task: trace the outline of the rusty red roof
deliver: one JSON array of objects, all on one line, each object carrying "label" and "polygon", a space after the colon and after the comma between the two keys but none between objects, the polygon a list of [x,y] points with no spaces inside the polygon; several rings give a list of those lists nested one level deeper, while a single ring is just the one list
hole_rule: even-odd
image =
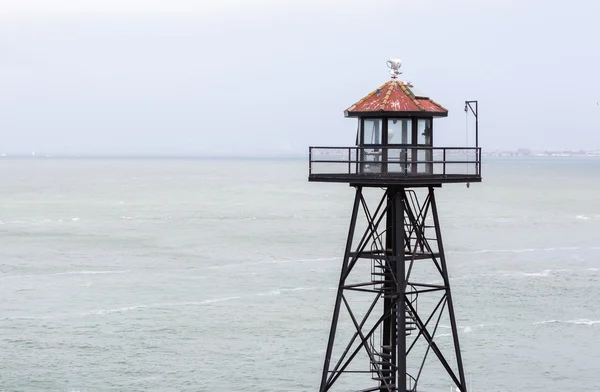
[{"label": "rusty red roof", "polygon": [[442,117],[446,117],[449,111],[428,97],[423,95],[410,84],[396,79],[391,79],[353,105],[344,112],[347,117],[353,117],[382,114],[415,115],[420,115]]}]

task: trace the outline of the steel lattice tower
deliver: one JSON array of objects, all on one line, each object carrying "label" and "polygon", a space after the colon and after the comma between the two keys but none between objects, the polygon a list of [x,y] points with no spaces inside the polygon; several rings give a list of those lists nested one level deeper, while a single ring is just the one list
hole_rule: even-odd
[{"label": "steel lattice tower", "polygon": [[[478,145],[478,130],[476,126],[476,147],[433,147],[433,117],[447,117],[447,110],[419,92],[410,84],[398,80],[400,60],[389,60],[388,65],[392,71],[392,79],[362,99],[345,111],[346,117],[358,117],[357,147],[310,147],[309,181],[349,183],[356,190],[320,385],[320,392],[339,390],[378,391],[415,391],[424,378],[423,371],[430,357],[436,359],[459,392],[467,392],[454,308],[434,189],[446,183],[468,183],[481,181],[481,151]],[[440,343],[440,330],[443,326],[449,330],[451,338]],[[464,108],[472,108],[470,100]],[[472,112],[477,119],[477,107]]]}]

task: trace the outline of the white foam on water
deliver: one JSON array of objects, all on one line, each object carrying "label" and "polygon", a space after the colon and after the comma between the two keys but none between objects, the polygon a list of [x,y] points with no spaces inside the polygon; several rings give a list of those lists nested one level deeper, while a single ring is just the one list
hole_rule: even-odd
[{"label": "white foam on water", "polygon": [[136,306],[126,307],[107,309],[101,309],[93,311],[81,313],[82,316],[93,315],[102,315],[116,313],[122,313],[134,310],[142,309],[146,309],[147,308],[152,307],[152,305],[138,305]]},{"label": "white foam on water", "polygon": [[587,319],[579,319],[575,320],[570,320],[566,321],[566,323],[580,325],[591,325],[600,324],[600,320],[595,321]]},{"label": "white foam on water", "polygon": [[298,287],[297,288],[293,288],[281,289],[281,288],[273,290],[267,292],[254,294],[254,295],[259,296],[266,296],[279,295],[286,292],[291,292],[307,290],[315,290],[318,288]]},{"label": "white foam on water", "polygon": [[131,271],[129,270],[109,270],[103,271],[85,270],[80,271],[69,271],[57,273],[49,274],[36,274],[14,275],[4,276],[0,277],[0,280],[8,279],[31,278],[35,278],[52,276],[75,275],[80,275],[113,274],[123,274]]},{"label": "white foam on water", "polygon": [[591,217],[584,215],[577,215],[575,218],[579,220],[590,220],[591,218]]},{"label": "white foam on water", "polygon": [[70,271],[52,274],[50,275],[52,276],[69,275],[85,275],[106,274],[123,274],[131,271],[129,270],[102,270],[98,271],[90,270],[83,270],[81,271]]},{"label": "white foam on water", "polygon": [[23,223],[32,224],[46,224],[63,223],[66,221],[78,221],[81,219],[78,217],[74,217],[70,218],[60,219],[36,218],[30,218],[32,219],[26,221],[22,220],[7,221],[7,222],[0,221],[0,224],[8,223],[9,224],[25,224]]},{"label": "white foam on water", "polygon": [[449,251],[446,253],[472,253],[476,254],[489,253],[516,253],[539,252],[566,251],[575,250],[600,250],[600,247],[594,246],[592,247],[559,247],[537,248],[513,249],[486,249],[474,251]]},{"label": "white foam on water", "polygon": [[280,295],[281,293],[281,291],[279,290],[271,290],[273,291],[268,291],[270,292],[255,294],[258,296],[263,296]]},{"label": "white foam on water", "polygon": [[283,292],[293,292],[295,291],[310,290],[314,288],[297,287],[298,288],[281,289],[279,289]]},{"label": "white foam on water", "polygon": [[237,296],[234,296],[230,297],[221,298],[206,300],[198,302],[190,302],[182,303],[182,305],[198,305],[209,304],[214,303],[227,301],[236,299],[240,299],[242,297]]},{"label": "white foam on water", "polygon": [[569,273],[574,271],[570,269],[548,269],[538,272],[509,271],[499,271],[492,273],[482,273],[478,276],[494,276],[515,277],[547,277],[553,274],[562,273]]},{"label": "white foam on water", "polygon": [[545,270],[541,272],[531,273],[522,273],[523,276],[528,276],[541,277],[545,277],[549,276],[552,271],[550,270]]},{"label": "white foam on water", "polygon": [[449,333],[445,333],[441,334],[437,334],[433,337],[446,337],[453,336]]},{"label": "white foam on water", "polygon": [[506,249],[486,250],[481,250],[473,252],[474,253],[478,254],[487,253],[516,253],[533,252],[537,250],[541,250],[543,249],[538,249],[531,248],[527,249]]},{"label": "white foam on water", "polygon": [[53,316],[24,316],[8,317],[4,317],[0,318],[0,320],[46,320],[55,319],[59,317],[55,315],[51,315]]},{"label": "white foam on water", "polygon": [[545,321],[541,321],[533,323],[533,325],[537,325],[548,324],[558,323],[560,321],[558,320],[543,320]]},{"label": "white foam on water", "polygon": [[558,323],[570,324],[579,325],[585,325],[592,326],[598,324],[600,324],[600,320],[578,319],[574,319],[576,320],[568,320],[564,321],[560,320],[549,320],[541,321],[533,323],[533,325],[553,324]]},{"label": "white foam on water", "polygon": [[93,315],[100,315],[130,312],[128,311],[142,310],[154,308],[164,308],[171,307],[190,306],[194,306],[205,305],[214,303],[227,301],[242,298],[238,296],[232,296],[230,297],[218,298],[205,300],[201,301],[190,301],[170,303],[155,303],[143,305],[138,305],[126,307],[107,309],[101,309],[93,311],[81,313],[80,315],[84,316]]},{"label": "white foam on water", "polygon": [[[475,327],[467,326],[461,327],[457,327],[464,333],[470,333],[474,331],[474,329],[476,329],[481,328],[485,326],[485,324],[479,324],[479,325]],[[438,328],[451,329],[451,326],[441,325],[439,325]],[[437,336],[441,336],[445,334],[443,334],[439,335],[435,335]],[[449,336],[451,334],[446,334],[447,335]]]}]

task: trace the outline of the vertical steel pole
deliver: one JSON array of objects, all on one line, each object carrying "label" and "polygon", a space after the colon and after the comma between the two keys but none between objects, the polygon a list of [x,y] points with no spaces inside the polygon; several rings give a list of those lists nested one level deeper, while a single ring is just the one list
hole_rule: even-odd
[{"label": "vertical steel pole", "polygon": [[[476,123],[476,128],[475,126],[476,132],[476,148],[480,147],[479,146],[478,137],[478,101],[475,101],[475,109],[476,115],[475,113]],[[480,176],[480,161],[479,150],[476,150],[476,154],[478,155],[478,162],[476,163],[478,176],[479,174]]]},{"label": "vertical steel pole", "polygon": [[479,147],[478,138],[478,101],[475,101],[475,108],[476,128],[475,126],[476,132],[476,147]]},{"label": "vertical steel pole", "polygon": [[[386,214],[385,270],[385,274],[382,280],[384,281],[383,290],[384,297],[383,302],[383,310],[384,314],[387,309],[393,309],[393,298],[389,295],[395,291],[393,280],[395,266],[391,260],[393,260],[393,251],[395,234],[393,229],[394,221],[394,196],[393,189],[386,189],[386,201],[387,205]],[[382,328],[381,351],[390,355],[390,357],[382,357],[382,362],[386,362],[382,367],[382,376],[394,378],[380,381],[380,392],[384,392],[388,391],[386,384],[390,384],[395,385],[396,371],[394,367],[396,363],[396,357],[394,333],[395,329],[395,321],[394,312],[392,311],[389,316],[383,322]]]},{"label": "vertical steel pole", "polygon": [[405,191],[402,187],[394,192],[394,250],[396,281],[396,330],[397,364],[398,391],[406,391],[406,320],[405,289],[406,285],[405,278],[405,252],[404,248],[405,240],[404,212],[405,200]]}]

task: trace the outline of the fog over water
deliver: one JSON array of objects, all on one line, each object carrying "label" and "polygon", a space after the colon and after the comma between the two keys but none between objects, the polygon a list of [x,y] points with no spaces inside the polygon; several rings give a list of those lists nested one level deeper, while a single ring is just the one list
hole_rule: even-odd
[{"label": "fog over water", "polygon": [[5,0],[0,15],[0,48],[5,55],[0,63],[1,153],[144,155],[259,155],[306,152],[307,145],[346,145],[354,143],[355,122],[344,119],[342,111],[389,79],[385,61],[398,56],[404,60],[401,78],[449,109],[450,117],[436,122],[436,143],[441,146],[474,143],[472,122],[466,137],[464,100],[480,100],[481,144],[486,150],[528,148],[539,150],[600,149],[600,77],[600,52],[594,50],[600,29],[597,19],[600,9],[599,1],[517,0],[377,0],[367,3],[356,0],[227,0],[213,1],[173,0],[166,2],[138,0],[75,1]]}]

